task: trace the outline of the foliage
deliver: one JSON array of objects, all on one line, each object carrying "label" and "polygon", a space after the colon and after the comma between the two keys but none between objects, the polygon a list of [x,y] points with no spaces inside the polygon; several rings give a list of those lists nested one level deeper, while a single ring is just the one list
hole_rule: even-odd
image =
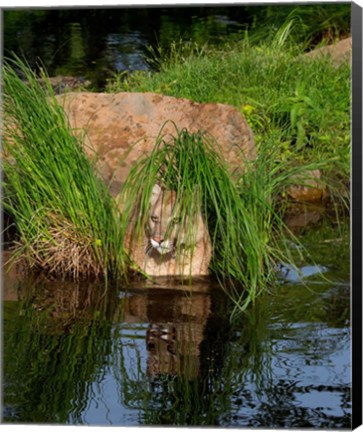
[{"label": "foliage", "polygon": [[[152,187],[157,181],[178,192],[183,217],[201,210],[207,221],[213,244],[212,270],[237,306],[235,311],[245,309],[274,279],[276,262],[290,261],[289,251],[280,240],[288,234],[281,218],[284,212],[284,203],[281,199],[289,185],[298,180],[305,183],[311,170],[323,168],[331,190],[338,200],[348,203],[348,197],[340,192],[339,176],[333,171],[337,166],[342,180],[349,171],[349,147],[347,126],[349,120],[347,64],[335,70],[328,59],[314,61],[297,59],[292,52],[282,53],[280,48],[249,48],[245,40],[238,48],[225,51],[221,60],[217,51],[183,60],[183,66],[174,60],[158,74],[138,77],[137,90],[153,90],[162,82],[174,89],[170,93],[200,101],[224,101],[228,99],[239,107],[255,130],[258,159],[247,165],[243,175],[235,178],[230,176],[217,144],[212,138],[202,133],[192,134],[185,130],[179,131],[168,141],[161,132],[152,155],[134,166],[123,190],[124,210],[120,220],[113,201],[106,188],[94,173],[94,168],[84,154],[81,141],[73,135],[62,109],[57,103],[49,85],[42,87],[32,72],[21,62],[14,64],[27,80],[27,84],[21,81],[9,63],[4,66],[4,104],[7,121],[4,136],[5,208],[15,221],[20,235],[19,253],[26,254],[30,263],[60,274],[69,274],[76,278],[82,275],[125,275],[131,264],[123,246],[123,241],[136,204],[141,216],[133,228],[136,235],[140,234],[147,216]],[[242,56],[239,51],[245,43],[247,49]],[[337,149],[332,143],[340,143]],[[268,86],[257,85],[269,82]]]},{"label": "foliage", "polygon": [[277,33],[288,26],[292,27],[288,37],[293,44],[303,44],[305,48],[311,49],[314,46],[321,43],[330,43],[342,37],[347,37],[350,33],[350,25],[351,5],[348,3],[334,3],[336,4],[294,5],[267,5],[264,7],[247,6],[247,10],[253,17],[253,23],[249,27],[250,38],[257,43],[261,41],[267,42],[273,39],[276,31]]},{"label": "foliage", "polygon": [[[288,235],[278,212],[274,210],[275,201],[281,191],[289,185],[289,177],[307,169],[314,169],[317,165],[299,167],[287,173],[284,167],[273,162],[272,151],[261,156],[256,164],[246,165],[245,173],[237,179],[233,179],[222,156],[222,152],[213,138],[202,132],[191,134],[186,129],[178,130],[175,125],[175,134],[168,139],[161,132],[151,155],[138,162],[131,170],[120,196],[123,209],[121,231],[125,234],[130,227],[135,239],[143,232],[143,228],[147,222],[149,202],[153,185],[159,183],[169,189],[177,191],[178,201],[176,205],[180,208],[181,225],[186,224],[187,236],[192,236],[193,228],[193,215],[201,211],[207,223],[212,243],[213,254],[210,270],[220,281],[223,287],[236,304],[236,311],[245,309],[250,302],[254,302],[257,296],[264,291],[274,278],[276,263],[281,261],[290,262],[288,250],[283,251],[278,241]],[[138,218],[133,216],[136,208]]]},{"label": "foliage", "polygon": [[[18,254],[26,255],[31,265],[39,266],[57,274],[71,276],[76,279],[81,276],[107,276],[111,269],[113,274],[126,267],[127,256],[123,253],[120,237],[117,232],[117,216],[114,203],[105,186],[95,174],[93,166],[84,153],[82,146],[82,137],[77,138],[73,134],[62,109],[58,104],[50,85],[43,74],[46,86],[41,85],[32,71],[19,59],[12,63],[6,63],[3,68],[4,112],[5,119],[3,140],[4,158],[3,162],[4,174],[4,206],[15,222],[19,233]],[[21,73],[27,82],[21,80],[17,74],[15,68]]]},{"label": "foliage", "polygon": [[253,129],[260,152],[270,136],[275,136],[280,149],[280,155],[276,155],[281,162],[294,153],[297,162],[309,163],[313,161],[331,161],[327,171],[337,179],[341,176],[348,179],[350,175],[350,77],[351,69],[348,61],[336,67],[328,57],[304,58],[302,45],[291,45],[288,36],[294,26],[287,23],[286,27],[278,29],[271,37],[276,43],[267,42],[253,43],[247,33],[242,40],[229,42],[218,48],[205,45],[197,56],[194,52],[186,55],[175,49],[172,54],[156,58],[160,63],[159,73],[141,72],[127,75],[126,79],[111,87],[112,91],[149,91],[177,97],[184,97],[200,103],[210,102],[227,103],[240,109]]},{"label": "foliage", "polygon": [[180,62],[183,62],[192,58],[197,58],[202,56],[204,51],[204,47],[199,45],[195,42],[186,41],[181,38],[177,41],[172,41],[168,47],[166,48],[161,45],[155,47],[151,45],[148,48],[148,56],[147,60],[150,65],[154,68],[158,70],[162,69],[164,66],[168,65],[168,66],[180,64]]}]

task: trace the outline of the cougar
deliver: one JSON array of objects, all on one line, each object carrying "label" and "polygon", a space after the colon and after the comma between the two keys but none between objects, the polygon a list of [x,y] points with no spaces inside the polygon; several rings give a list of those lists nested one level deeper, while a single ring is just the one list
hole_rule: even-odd
[{"label": "cougar", "polygon": [[177,192],[162,188],[157,184],[153,186],[150,202],[150,208],[142,237],[138,240],[133,239],[129,232],[126,238],[126,247],[133,261],[150,276],[171,276],[175,277],[202,276],[207,275],[212,251],[211,242],[208,229],[201,213],[193,215],[191,221],[186,215],[183,219],[177,204]]}]

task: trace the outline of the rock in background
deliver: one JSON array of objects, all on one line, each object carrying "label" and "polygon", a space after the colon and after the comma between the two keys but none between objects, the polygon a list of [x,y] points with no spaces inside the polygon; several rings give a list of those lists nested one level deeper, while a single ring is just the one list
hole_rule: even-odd
[{"label": "rock in background", "polygon": [[333,44],[317,48],[303,55],[307,58],[315,58],[321,56],[331,56],[333,63],[338,67],[342,62],[347,61],[352,62],[352,38],[350,37],[339,41]]},{"label": "rock in background", "polygon": [[[120,186],[125,180],[133,163],[146,155],[150,154],[154,147],[160,129],[167,120],[173,121],[179,129],[186,128],[192,133],[202,130],[211,134],[219,144],[222,152],[229,165],[231,170],[242,170],[245,158],[249,160],[255,158],[256,154],[252,132],[245,119],[237,109],[231,106],[217,103],[210,103],[202,104],[193,102],[187,99],[173,97],[150,93],[132,93],[122,92],[117,94],[97,93],[70,93],[57,96],[58,102],[63,106],[75,133],[81,134],[87,131],[85,150],[88,156],[98,158],[97,167],[103,179],[108,182],[112,179],[111,193],[117,194]],[[174,126],[169,121],[162,134],[175,134]]]},{"label": "rock in background", "polygon": [[326,185],[321,180],[321,173],[319,169],[307,171],[303,174],[293,176],[291,180],[296,181],[296,185],[290,186],[287,191],[288,196],[293,200],[297,202],[309,202],[313,203],[321,201],[327,197],[328,193]]}]

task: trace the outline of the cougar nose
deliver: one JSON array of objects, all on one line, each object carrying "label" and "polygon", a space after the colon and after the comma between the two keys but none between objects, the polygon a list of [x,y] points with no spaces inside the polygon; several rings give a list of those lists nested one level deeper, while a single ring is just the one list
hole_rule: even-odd
[{"label": "cougar nose", "polygon": [[155,236],[154,235],[153,240],[159,244],[160,245],[163,241],[163,239],[159,236]]}]

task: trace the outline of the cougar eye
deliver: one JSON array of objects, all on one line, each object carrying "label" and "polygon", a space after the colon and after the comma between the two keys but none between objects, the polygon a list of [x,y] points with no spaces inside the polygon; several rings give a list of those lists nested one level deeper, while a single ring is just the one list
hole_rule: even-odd
[{"label": "cougar eye", "polygon": [[158,223],[158,217],[154,215],[152,215],[151,218],[152,221],[156,223],[157,221]]},{"label": "cougar eye", "polygon": [[172,219],[172,223],[175,224],[179,224],[181,220],[181,218],[179,217],[175,217]]}]

